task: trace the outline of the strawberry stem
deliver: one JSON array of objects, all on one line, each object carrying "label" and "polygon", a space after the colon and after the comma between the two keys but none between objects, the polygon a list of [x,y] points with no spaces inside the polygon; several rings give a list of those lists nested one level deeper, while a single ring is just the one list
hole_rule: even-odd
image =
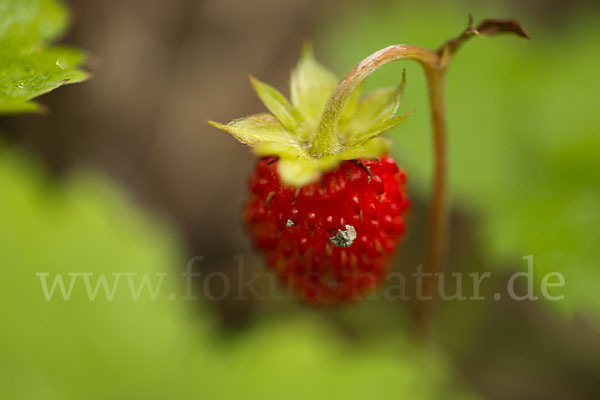
[{"label": "strawberry stem", "polygon": [[[311,140],[311,153],[318,158],[334,154],[342,148],[337,135],[337,128],[343,106],[354,89],[368,76],[382,66],[392,61],[401,60],[413,60],[418,62],[424,69],[427,80],[431,112],[435,163],[431,202],[431,212],[426,262],[423,274],[423,299],[433,299],[437,289],[438,275],[443,271],[447,244],[448,222],[447,157],[446,141],[447,129],[445,110],[445,81],[446,71],[455,52],[470,38],[481,34],[490,35],[501,33],[510,33],[526,38],[530,37],[518,21],[511,19],[484,19],[475,29],[470,15],[468,27],[458,36],[445,42],[436,52],[421,47],[406,45],[389,46],[370,55],[353,68],[340,82],[334,90],[325,107],[319,126]],[[415,331],[419,339],[424,342],[428,338],[433,312],[433,300],[419,300],[416,306],[414,314]]]},{"label": "strawberry stem", "polygon": [[433,311],[433,299],[437,290],[438,279],[436,274],[443,272],[446,253],[448,230],[448,199],[447,178],[448,172],[446,143],[447,129],[445,111],[445,78],[447,65],[435,68],[431,67],[425,68],[429,93],[430,110],[432,122],[434,153],[434,173],[430,207],[430,220],[426,262],[424,266],[424,272],[422,300],[417,302],[414,314],[415,332],[418,338],[423,341],[427,338],[430,327]]},{"label": "strawberry stem", "polygon": [[[443,271],[447,247],[448,225],[448,200],[447,177],[448,172],[446,143],[447,129],[445,107],[445,79],[447,69],[455,52],[471,37],[483,34],[491,36],[501,33],[510,33],[528,39],[529,35],[518,21],[513,19],[484,19],[474,29],[472,16],[470,14],[467,28],[458,36],[443,43],[435,52],[437,59],[435,63],[422,64],[425,70],[427,80],[431,113],[434,148],[434,176],[431,200],[429,235],[423,285],[423,299],[434,299],[437,291],[438,283],[438,275]],[[420,340],[424,341],[428,338],[434,310],[432,300],[420,300],[417,304],[414,314],[415,332]]]}]

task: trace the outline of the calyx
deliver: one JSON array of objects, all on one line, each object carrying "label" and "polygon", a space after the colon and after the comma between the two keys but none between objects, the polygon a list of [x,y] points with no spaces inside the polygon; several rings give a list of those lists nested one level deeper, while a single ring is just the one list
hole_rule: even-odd
[{"label": "calyx", "polygon": [[278,173],[284,183],[299,187],[318,180],[325,171],[333,169],[342,161],[363,158],[375,158],[388,151],[390,142],[379,135],[399,125],[410,113],[402,116],[395,115],[400,103],[405,85],[405,72],[398,87],[377,89],[363,96],[360,82],[339,82],[335,75],[315,60],[311,45],[306,45],[299,61],[291,76],[289,101],[275,88],[250,76],[251,82],[258,96],[270,112],[257,114],[235,120],[227,124],[207,121],[211,125],[229,133],[242,143],[252,146],[258,156],[279,156]]}]

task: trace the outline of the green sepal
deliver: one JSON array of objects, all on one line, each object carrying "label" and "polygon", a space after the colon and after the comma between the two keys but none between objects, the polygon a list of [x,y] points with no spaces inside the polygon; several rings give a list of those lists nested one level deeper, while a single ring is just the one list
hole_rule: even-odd
[{"label": "green sepal", "polygon": [[[288,185],[300,187],[315,181],[320,177],[322,173],[334,169],[341,161],[363,158],[375,158],[388,151],[390,146],[389,140],[382,138],[374,138],[365,143],[361,146],[351,148],[347,148],[336,154],[319,158],[315,158],[309,155],[308,157],[291,157],[286,148],[278,153],[276,146],[270,146],[268,154],[262,150],[259,155],[274,155],[279,156],[278,171],[282,181]],[[260,146],[255,149],[262,148]]]},{"label": "green sepal", "polygon": [[361,82],[352,92],[349,96],[346,102],[343,107],[340,117],[340,121],[339,126],[342,131],[341,127],[346,126],[350,123],[355,116],[358,109],[360,103],[363,90],[364,83]]},{"label": "green sepal", "polygon": [[364,96],[358,103],[353,117],[349,120],[340,119],[339,129],[345,136],[349,137],[353,136],[358,132],[364,132],[370,130],[373,125],[378,124],[394,115],[399,107],[404,93],[406,78],[405,70],[403,72],[402,81],[398,87],[394,88],[380,88],[373,91]]},{"label": "green sepal", "polygon": [[338,80],[336,76],[329,70],[315,60],[312,45],[308,42],[304,47],[300,60],[291,75],[290,88],[291,101],[294,107],[300,114],[312,130],[319,124],[321,115],[326,103],[337,84]]},{"label": "green sepal", "polygon": [[347,146],[351,148],[359,146],[371,139],[393,129],[401,123],[413,113],[411,112],[406,114],[398,117],[392,117],[387,119],[383,119],[373,124],[368,128],[360,133],[360,131],[350,136]]},{"label": "green sepal", "polygon": [[227,124],[223,124],[213,121],[206,121],[211,125],[217,128],[225,131],[229,133],[242,143],[247,145],[254,146],[264,142],[272,142],[289,145],[296,144],[293,138],[273,115],[266,113],[261,113],[238,119]]},{"label": "green sepal", "polygon": [[281,93],[271,86],[251,76],[249,76],[251,83],[257,94],[260,99],[269,110],[285,128],[291,132],[296,131],[301,121],[299,114],[291,105],[285,97]]}]

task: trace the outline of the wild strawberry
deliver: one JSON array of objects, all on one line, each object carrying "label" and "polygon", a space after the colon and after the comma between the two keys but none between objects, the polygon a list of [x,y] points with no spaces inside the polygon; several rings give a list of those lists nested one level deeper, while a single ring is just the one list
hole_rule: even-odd
[{"label": "wild strawberry", "polygon": [[314,60],[311,48],[307,46],[291,79],[291,104],[274,88],[253,78],[251,82],[260,97],[272,114],[264,113],[236,120],[226,125],[210,121],[211,125],[228,132],[241,142],[252,146],[260,158],[250,179],[250,194],[245,210],[245,218],[256,246],[265,252],[270,266],[303,300],[313,303],[330,303],[359,298],[377,286],[384,276],[391,256],[404,231],[404,214],[409,204],[405,188],[406,175],[387,154],[390,141],[377,136],[399,124],[407,116],[395,117],[404,88],[405,76],[399,87],[378,89],[361,98],[359,86],[337,99],[333,89],[340,93],[336,77]]},{"label": "wild strawberry", "polygon": [[245,209],[250,232],[258,247],[265,251],[270,265],[288,285],[294,289],[304,300],[322,302],[352,299],[375,287],[384,275],[389,259],[404,228],[403,214],[408,205],[404,184],[405,176],[392,159],[384,155],[380,160],[361,159],[356,161],[343,161],[335,170],[324,173],[320,181],[305,185],[299,189],[282,183],[277,172],[277,157],[265,157],[258,162],[250,181],[250,198]]}]

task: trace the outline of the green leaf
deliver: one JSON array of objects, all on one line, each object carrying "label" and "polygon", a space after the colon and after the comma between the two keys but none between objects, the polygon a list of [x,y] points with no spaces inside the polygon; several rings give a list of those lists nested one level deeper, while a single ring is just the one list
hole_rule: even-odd
[{"label": "green leaf", "polygon": [[301,58],[291,77],[290,89],[292,104],[299,112],[312,131],[318,125],[322,112],[327,101],[338,81],[334,74],[315,60],[311,45],[306,45]]},{"label": "green leaf", "polygon": [[79,82],[87,79],[88,75],[78,67],[85,62],[85,54],[78,50],[61,46],[57,47],[50,46],[51,42],[57,39],[64,31],[68,23],[68,15],[61,2],[54,0],[0,0],[0,114],[31,112],[43,110],[40,106],[30,100],[65,84]]}]

